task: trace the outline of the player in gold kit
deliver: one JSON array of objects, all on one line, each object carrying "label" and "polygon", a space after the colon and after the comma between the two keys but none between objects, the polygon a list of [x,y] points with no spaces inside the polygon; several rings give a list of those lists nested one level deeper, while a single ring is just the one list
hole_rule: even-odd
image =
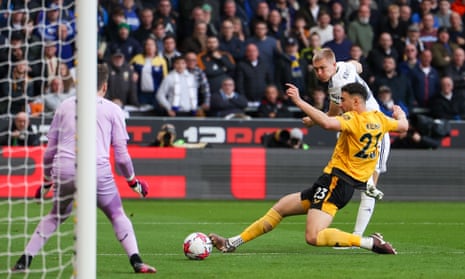
[{"label": "player in gold kit", "polygon": [[223,252],[232,252],[239,246],[273,229],[287,216],[307,214],[305,238],[307,243],[314,246],[348,247],[353,246],[371,250],[376,253],[387,254],[396,254],[395,250],[378,232],[366,237],[349,233],[333,228],[329,228],[337,211],[345,206],[351,199],[355,189],[366,189],[368,180],[374,171],[379,155],[379,142],[384,134],[390,131],[408,131],[408,122],[405,114],[400,107],[394,106],[393,120],[378,111],[367,110],[366,105],[368,94],[364,86],[358,83],[351,83],[342,87],[342,92],[340,106],[344,113],[339,116],[331,117],[302,100],[299,95],[299,90],[293,84],[287,84],[288,88],[286,92],[292,101],[316,124],[327,130],[340,131],[340,135],[335,146],[332,157],[324,169],[322,175],[314,182],[313,186],[300,192],[289,194],[281,198],[267,213],[244,230],[241,234],[229,238],[225,238],[213,233],[209,235],[215,247]]}]

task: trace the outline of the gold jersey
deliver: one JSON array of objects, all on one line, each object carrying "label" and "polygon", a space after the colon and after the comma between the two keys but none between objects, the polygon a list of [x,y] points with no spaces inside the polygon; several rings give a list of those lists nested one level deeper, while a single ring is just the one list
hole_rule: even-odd
[{"label": "gold jersey", "polygon": [[384,134],[387,132],[397,130],[398,126],[397,121],[386,116],[381,111],[368,111],[361,113],[352,111],[336,117],[341,122],[341,130],[334,151],[330,160],[323,172],[330,174],[334,168],[339,169],[354,179],[362,182],[366,182],[374,172],[379,155],[379,146]]}]

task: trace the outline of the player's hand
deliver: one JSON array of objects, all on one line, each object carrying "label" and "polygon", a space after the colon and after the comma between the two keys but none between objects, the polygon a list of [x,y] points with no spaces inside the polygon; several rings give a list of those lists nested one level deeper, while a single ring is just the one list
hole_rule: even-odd
[{"label": "player's hand", "polygon": [[50,178],[45,176],[43,181],[42,185],[37,188],[34,197],[37,199],[43,199],[51,189],[53,185],[53,180]]},{"label": "player's hand", "polygon": [[378,200],[381,200],[383,198],[384,194],[381,190],[377,189],[375,185],[371,184],[367,184],[367,189],[365,193],[365,194]]},{"label": "player's hand", "polygon": [[128,184],[131,189],[135,192],[138,193],[141,198],[143,198],[147,196],[148,192],[148,184],[144,181],[135,178],[130,181],[128,181]]},{"label": "player's hand", "polygon": [[396,105],[394,105],[392,109],[393,111],[393,118],[397,119],[398,120],[402,118],[406,118],[406,114],[405,113],[400,106]]},{"label": "player's hand", "polygon": [[315,124],[311,118],[307,116],[303,117],[302,120],[303,125],[305,125],[307,127],[311,127],[315,125]]},{"label": "player's hand", "polygon": [[295,103],[299,102],[301,100],[299,90],[296,86],[290,83],[286,83],[287,88],[288,87],[286,91],[287,96]]}]

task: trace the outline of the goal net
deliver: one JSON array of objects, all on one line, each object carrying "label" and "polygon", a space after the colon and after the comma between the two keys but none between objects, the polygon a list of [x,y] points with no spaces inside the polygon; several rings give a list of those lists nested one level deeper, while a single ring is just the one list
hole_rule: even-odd
[{"label": "goal net", "polygon": [[[95,208],[95,201],[88,197],[96,192],[78,188],[80,184],[88,183],[90,189],[95,181],[94,168],[88,173],[86,178],[80,178],[85,170],[81,162],[95,155],[91,140],[85,140],[87,134],[81,133],[84,121],[90,122],[89,130],[94,127],[87,116],[79,116],[82,111],[78,105],[86,106],[90,99],[79,92],[94,92],[96,87],[92,77],[87,85],[79,85],[77,81],[86,84],[85,68],[95,68],[87,72],[95,75],[96,63],[96,47],[96,35],[83,33],[88,37],[80,39],[78,30],[95,30],[97,20],[87,18],[97,12],[97,4],[92,1],[43,0],[39,1],[30,1],[8,0],[0,3],[0,187],[0,278],[95,278]],[[35,229],[53,208],[53,189],[42,199],[35,198],[36,190],[40,188],[44,180],[44,168],[43,157],[47,141],[46,135],[53,116],[54,110],[62,100],[77,94],[78,106],[76,118],[78,134],[77,150],[84,144],[92,144],[80,150],[88,149],[91,154],[77,155],[77,191],[70,216],[53,232],[44,246],[37,240],[45,237],[40,230]],[[33,260],[26,272],[17,272],[12,268],[26,251],[33,252]],[[91,207],[90,211],[86,212],[76,205],[81,203],[83,195],[87,195],[85,207]],[[77,14],[84,9],[87,19],[79,20]],[[86,241],[89,248],[80,249],[82,241]],[[83,41],[87,41],[87,47],[83,48]],[[61,218],[65,216],[56,215],[52,218]],[[86,214],[87,218],[81,218],[82,214]],[[90,224],[82,224],[85,219]],[[36,242],[30,241],[35,236]],[[92,112],[89,117],[96,116]],[[95,108],[90,104],[89,109]],[[95,97],[91,100],[95,103]],[[87,5],[92,7],[81,7]]]}]

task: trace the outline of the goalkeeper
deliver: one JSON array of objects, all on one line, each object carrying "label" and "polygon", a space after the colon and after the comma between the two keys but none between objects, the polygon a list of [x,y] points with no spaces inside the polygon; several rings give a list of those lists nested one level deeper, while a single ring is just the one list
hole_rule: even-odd
[{"label": "goalkeeper", "polygon": [[[135,176],[133,165],[127,149],[128,136],[122,111],[117,105],[104,98],[106,92],[109,73],[106,65],[98,65],[97,124],[97,205],[105,214],[112,224],[115,234],[128,256],[135,273],[155,273],[156,269],[144,263],[139,255],[139,251],[133,227],[123,208],[121,198],[114,180],[110,163],[110,146],[113,145],[116,164],[120,171],[127,179],[128,185],[143,198],[148,194],[148,187],[146,183],[138,180]],[[72,210],[72,202],[75,191],[76,131],[76,97],[70,97],[59,106],[53,118],[48,135],[48,144],[44,156],[44,184],[36,190],[36,198],[43,198],[53,185],[54,195],[53,209],[39,223],[25,249],[24,253],[13,267],[13,271],[24,271],[28,269],[33,258],[46,243],[50,237],[56,230],[58,225],[65,221],[69,216]]]}]

